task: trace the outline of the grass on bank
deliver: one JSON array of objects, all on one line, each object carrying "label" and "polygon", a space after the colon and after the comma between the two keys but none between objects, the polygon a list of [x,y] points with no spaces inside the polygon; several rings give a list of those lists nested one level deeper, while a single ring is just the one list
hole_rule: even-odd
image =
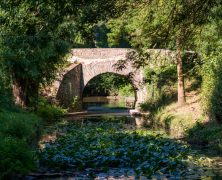
[{"label": "grass on bank", "polygon": [[1,153],[0,160],[0,179],[15,179],[19,177],[17,176],[22,176],[35,169],[34,156],[34,152],[38,140],[39,130],[40,118],[33,114],[20,111],[21,112],[15,112],[7,110],[2,110],[0,113],[0,155]]},{"label": "grass on bank", "polygon": [[58,106],[58,105],[47,102],[47,100],[43,98],[39,98],[39,99],[36,112],[35,113],[45,121],[42,122],[47,123],[55,123],[57,121],[67,113],[67,110],[62,108],[63,107]]},{"label": "grass on bank", "polygon": [[194,127],[186,131],[186,138],[190,143],[200,145],[215,151],[215,153],[220,154],[222,154],[222,124],[218,124],[220,123],[213,121],[215,122],[200,123],[196,123]]},{"label": "grass on bank", "polygon": [[202,106],[202,95],[200,87],[199,89],[200,84],[198,85],[196,81],[187,81],[186,96],[187,103],[183,106],[179,108],[177,104],[176,89],[164,94],[160,98],[155,101],[147,102],[141,106],[142,110],[151,112],[148,118],[154,128],[161,128],[163,129],[174,138],[182,138],[193,144],[209,147],[219,153],[222,153],[222,124],[210,119],[204,114]]},{"label": "grass on bank", "polygon": [[41,135],[43,131],[41,126],[43,125],[56,122],[63,116],[66,111],[58,106],[52,105],[48,103],[42,99],[38,104],[36,112],[29,112],[25,111],[14,105],[11,105],[5,109],[1,106],[0,113],[0,168],[0,180],[8,179],[7,180],[13,179],[17,179],[21,176],[25,175],[29,172],[35,170],[37,166],[36,161],[36,150],[38,147],[38,142]]}]

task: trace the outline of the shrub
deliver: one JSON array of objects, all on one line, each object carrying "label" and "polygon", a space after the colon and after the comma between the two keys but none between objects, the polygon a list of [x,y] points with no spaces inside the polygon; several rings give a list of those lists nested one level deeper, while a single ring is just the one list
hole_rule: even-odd
[{"label": "shrub", "polygon": [[189,141],[194,143],[198,143],[200,144],[211,148],[211,150],[216,150],[218,154],[219,153],[222,154],[222,139],[221,141],[222,133],[222,125],[212,121],[213,122],[205,123],[196,123],[196,125],[192,128],[187,130],[186,132],[186,136]]},{"label": "shrub", "polygon": [[8,136],[15,137],[19,139],[23,140],[27,142],[31,142],[34,140],[32,139],[37,139],[37,136],[39,128],[39,119],[36,115],[32,114],[25,113],[21,112],[18,113],[14,112],[6,111],[1,113],[0,114],[0,136]]},{"label": "shrub", "polygon": [[54,121],[58,121],[67,111],[67,110],[60,107],[59,106],[48,103],[45,99],[40,99],[39,104],[38,102],[37,110],[36,114],[41,117],[45,121],[50,123]]},{"label": "shrub", "polygon": [[10,108],[13,103],[12,99],[11,88],[12,88],[11,85],[11,80],[10,75],[9,75],[3,62],[3,61],[0,60],[0,107],[9,108]]},{"label": "shrub", "polygon": [[33,153],[28,145],[25,141],[10,136],[8,137],[1,138],[0,143],[0,154],[1,152],[0,161],[0,179],[15,179],[19,175],[23,175],[34,169],[35,165],[34,164],[33,157]]},{"label": "shrub", "polygon": [[0,113],[0,155],[1,153],[0,160],[0,179],[15,179],[19,175],[23,175],[30,171],[35,167],[34,158],[33,160],[34,155],[33,148],[37,143],[39,132],[39,126],[40,118],[33,114],[27,113],[21,112],[23,111],[18,112],[14,112],[3,110]]},{"label": "shrub", "polygon": [[143,102],[140,106],[142,111],[149,111],[153,113],[157,112],[160,109],[158,108],[163,108],[171,103],[175,101],[176,97],[176,95],[175,91],[172,90],[170,93],[166,92],[163,92],[159,94],[158,98],[154,99],[152,99],[152,98],[148,100],[144,103]]},{"label": "shrub", "polygon": [[131,84],[130,84],[120,87],[118,91],[120,91],[117,93],[121,96],[134,96],[134,90]]},{"label": "shrub", "polygon": [[221,72],[222,66],[222,62],[221,57],[222,59],[222,52],[221,54],[218,48],[218,52],[214,54],[215,53],[213,53],[206,58],[202,73],[203,75],[202,95],[202,102],[205,113],[209,115],[211,119],[215,119],[219,122],[222,122],[222,112],[221,108],[222,104],[222,96],[221,92],[222,86],[222,70]]}]

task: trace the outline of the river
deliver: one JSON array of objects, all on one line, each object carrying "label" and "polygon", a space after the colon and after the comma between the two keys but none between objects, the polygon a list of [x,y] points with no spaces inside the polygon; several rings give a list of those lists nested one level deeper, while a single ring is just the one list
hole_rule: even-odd
[{"label": "river", "polygon": [[[130,116],[129,109],[123,107],[119,108],[100,104],[87,107],[88,114],[76,116],[73,115],[69,116],[55,127],[53,133],[56,137],[50,140],[42,141],[44,145],[40,154],[39,172],[30,174],[26,179],[61,180],[70,179],[198,179],[217,180],[222,179],[222,159],[214,154],[206,151],[199,150],[193,150],[187,147],[183,150],[180,149],[187,145],[168,136],[162,131],[157,131],[152,129],[143,118]],[[211,157],[210,164],[198,165],[199,161],[191,156],[199,156],[207,161]],[[191,158],[190,163],[185,157]],[[148,157],[145,153],[151,153]],[[184,153],[184,157],[179,157]],[[189,168],[186,167],[188,162]],[[148,152],[152,149],[153,152]]]}]

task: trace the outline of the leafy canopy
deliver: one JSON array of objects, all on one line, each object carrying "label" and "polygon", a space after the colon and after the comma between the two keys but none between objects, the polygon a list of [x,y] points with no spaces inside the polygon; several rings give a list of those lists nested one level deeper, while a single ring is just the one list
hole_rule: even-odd
[{"label": "leafy canopy", "polygon": [[25,0],[7,0],[0,3],[0,55],[1,59],[16,85],[22,89],[24,101],[30,101],[31,98],[36,99],[39,87],[50,83],[56,76],[56,74],[59,70],[66,62],[64,57],[68,52],[70,47],[74,45],[77,36],[80,36],[88,38],[91,26],[101,19],[105,19],[112,14],[116,14],[118,9],[118,5],[115,0],[108,1],[93,1],[87,0],[83,1],[77,0],[66,1],[54,0],[50,1],[38,0],[29,1]]}]

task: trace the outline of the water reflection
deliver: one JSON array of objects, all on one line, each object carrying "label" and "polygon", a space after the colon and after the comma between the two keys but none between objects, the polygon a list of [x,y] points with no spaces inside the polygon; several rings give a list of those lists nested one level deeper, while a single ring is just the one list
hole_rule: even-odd
[{"label": "water reflection", "polygon": [[135,128],[141,128],[146,127],[150,125],[149,121],[147,121],[146,117],[139,115],[131,115],[128,109],[126,109],[112,108],[112,109],[104,107],[99,106],[96,106],[88,108],[88,114],[79,116],[71,117],[70,118],[70,119],[75,120],[81,120],[81,122],[85,122],[88,121],[93,122],[97,122],[101,121],[101,118],[104,121],[120,123],[122,123],[126,126],[131,127],[130,129]]},{"label": "water reflection", "polygon": [[84,109],[89,109],[93,107],[101,107],[106,108],[104,107],[111,108],[124,108],[129,109],[134,108],[135,101],[135,97],[131,97],[115,96],[95,96],[91,97],[84,97],[83,100],[83,105]]}]

